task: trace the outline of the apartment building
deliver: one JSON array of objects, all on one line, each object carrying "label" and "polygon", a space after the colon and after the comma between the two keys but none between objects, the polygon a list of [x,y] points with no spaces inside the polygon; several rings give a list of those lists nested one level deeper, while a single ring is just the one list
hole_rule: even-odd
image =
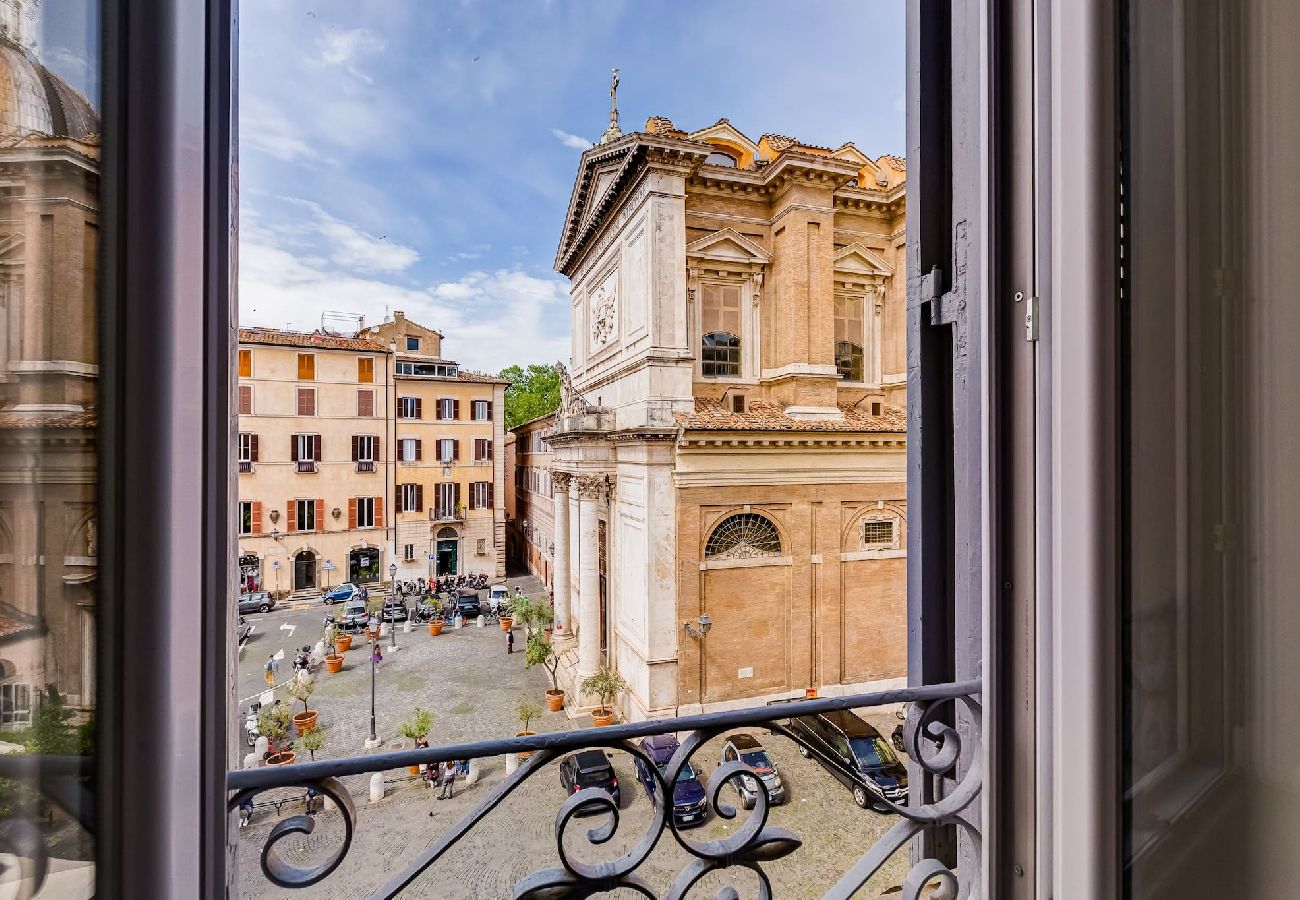
[{"label": "apartment building", "polygon": [[[552,413],[521,424],[512,429],[515,440],[514,486],[519,534],[517,549],[519,562],[550,587],[555,579],[554,492],[551,469],[552,451],[546,439],[555,426],[556,416]],[[559,625],[567,627],[568,623],[561,621]]]},{"label": "apartment building", "polygon": [[484,574],[504,578],[506,532],[504,442],[504,380],[463,370],[457,362],[442,357],[443,334],[407,319],[403,311],[395,311],[391,320],[363,331],[359,336],[387,349],[393,360],[392,436],[395,443],[394,508],[396,559],[399,578],[433,577],[445,574]]},{"label": "apartment building", "polygon": [[262,329],[240,329],[238,352],[238,505],[236,519],[241,590],[313,592],[339,582],[376,583],[386,579],[388,533],[394,479],[390,423],[394,404],[389,348],[369,339]]}]

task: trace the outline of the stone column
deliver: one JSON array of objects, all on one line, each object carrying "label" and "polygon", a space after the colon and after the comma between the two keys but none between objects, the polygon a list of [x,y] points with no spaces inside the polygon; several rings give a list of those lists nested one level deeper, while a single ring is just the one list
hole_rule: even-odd
[{"label": "stone column", "polygon": [[578,579],[580,568],[581,545],[579,537],[579,523],[577,485],[571,482],[568,498],[569,506],[569,539],[568,544],[570,605],[572,621],[569,626],[570,633],[574,634],[582,627],[578,614]]},{"label": "stone column", "polygon": [[569,496],[571,474],[552,470],[551,477],[554,491],[553,552],[554,573],[553,577],[556,623],[556,633],[573,632],[571,598]]},{"label": "stone column", "polygon": [[579,610],[578,647],[579,651],[578,670],[579,679],[595,673],[599,669],[600,633],[598,546],[598,502],[606,487],[603,476],[578,476],[580,562],[578,600]]}]

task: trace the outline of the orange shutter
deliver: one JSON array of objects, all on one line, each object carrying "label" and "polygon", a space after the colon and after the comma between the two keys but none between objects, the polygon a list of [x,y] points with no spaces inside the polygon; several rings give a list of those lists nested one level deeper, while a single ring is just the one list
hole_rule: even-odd
[{"label": "orange shutter", "polygon": [[374,525],[377,527],[382,527],[384,523],[383,518],[384,501],[382,497],[374,497]]},{"label": "orange shutter", "polygon": [[243,349],[238,351],[238,369],[239,377],[247,378],[251,377],[251,350]]},{"label": "orange shutter", "polygon": [[252,501],[251,524],[251,530],[253,534],[261,534],[263,530],[262,517],[262,501]]},{"label": "orange shutter", "polygon": [[295,500],[289,500],[287,507],[287,531],[292,532],[297,531],[297,509]]},{"label": "orange shutter", "polygon": [[320,531],[326,531],[324,520],[324,503],[323,499],[315,499],[315,530]]},{"label": "orange shutter", "polygon": [[367,357],[358,357],[358,381],[361,383],[373,383],[374,369],[374,362],[373,358]]},{"label": "orange shutter", "polygon": [[348,503],[348,527],[351,531],[357,528],[357,498],[349,498]]},{"label": "orange shutter", "polygon": [[315,377],[314,354],[298,354],[297,358],[298,368],[298,380],[314,380]]}]

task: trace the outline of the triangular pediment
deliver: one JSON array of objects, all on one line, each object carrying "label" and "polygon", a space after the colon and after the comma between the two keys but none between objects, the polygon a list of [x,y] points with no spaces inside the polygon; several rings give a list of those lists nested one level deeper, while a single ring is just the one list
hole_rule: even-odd
[{"label": "triangular pediment", "polygon": [[712,261],[755,264],[765,264],[770,261],[770,256],[760,245],[729,227],[712,233],[687,245],[687,257]]},{"label": "triangular pediment", "polygon": [[836,273],[866,278],[882,278],[892,276],[894,268],[875,251],[868,248],[857,242],[842,247],[834,256],[834,268]]},{"label": "triangular pediment", "polygon": [[0,258],[9,259],[21,258],[25,247],[25,239],[23,234],[19,232],[0,233]]},{"label": "triangular pediment", "polygon": [[689,139],[712,144],[734,154],[740,167],[746,168],[752,165],[759,152],[758,145],[723,118],[713,125],[689,134]]}]

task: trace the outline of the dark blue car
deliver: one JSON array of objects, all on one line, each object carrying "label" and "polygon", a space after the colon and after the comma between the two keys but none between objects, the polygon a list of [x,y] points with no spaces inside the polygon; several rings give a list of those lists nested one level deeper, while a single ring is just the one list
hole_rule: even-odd
[{"label": "dark blue car", "polygon": [[[688,762],[682,769],[673,785],[672,810],[674,822],[679,826],[698,826],[705,821],[707,813],[706,793],[697,773]],[[680,744],[673,735],[657,735],[640,740],[640,749],[651,759],[662,775]],[[636,761],[637,777],[652,800],[659,784],[640,757]]]}]

